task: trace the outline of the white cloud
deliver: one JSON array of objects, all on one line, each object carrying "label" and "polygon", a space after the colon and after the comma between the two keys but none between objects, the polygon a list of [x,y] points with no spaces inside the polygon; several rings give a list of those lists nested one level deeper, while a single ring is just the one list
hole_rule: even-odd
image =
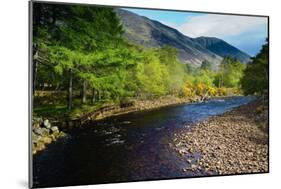
[{"label": "white cloud", "polygon": [[176,24],[171,22],[165,21],[160,20],[159,22],[161,22],[163,24],[172,28],[175,28],[179,30],[179,26]]},{"label": "white cloud", "polygon": [[205,14],[200,16],[195,16],[191,18],[185,23],[181,25],[176,27],[180,31],[186,35],[192,37],[207,36],[218,37],[233,36],[241,34],[246,32],[253,31],[259,28],[263,25],[266,26],[268,20],[264,17],[239,16],[231,15]]}]

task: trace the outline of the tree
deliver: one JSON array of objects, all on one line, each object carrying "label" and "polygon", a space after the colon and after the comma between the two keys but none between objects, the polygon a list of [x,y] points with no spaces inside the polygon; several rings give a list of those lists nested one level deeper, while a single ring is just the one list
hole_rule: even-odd
[{"label": "tree", "polygon": [[138,95],[147,97],[156,96],[160,96],[166,94],[166,90],[165,81],[168,75],[168,72],[164,64],[161,64],[156,52],[152,49],[153,50],[147,50],[143,52],[143,57],[141,62],[137,64],[137,68],[136,73],[138,85],[139,86]]},{"label": "tree", "polygon": [[186,66],[179,61],[178,57],[178,53],[177,49],[168,46],[164,46],[164,47],[158,49],[157,52],[161,64],[164,64],[165,68],[168,71],[165,83],[167,89],[166,89],[168,93],[174,95],[178,95],[181,90],[184,83],[184,77],[186,73]]},{"label": "tree", "polygon": [[212,70],[212,63],[206,60],[205,59],[202,63],[200,68],[204,70]]},{"label": "tree", "polygon": [[268,59],[269,61],[269,52],[268,39],[267,39],[265,44],[263,45],[261,50],[256,56],[252,58],[252,60],[247,66],[244,72],[244,75],[241,80],[241,85],[243,90],[246,95],[251,95],[255,94],[259,95],[264,96],[268,95],[268,82],[269,64]]},{"label": "tree", "polygon": [[[122,66],[123,62],[119,61],[122,60],[115,55],[116,60],[109,54],[115,49],[116,53],[119,48],[123,48],[124,43],[122,37],[123,32],[122,27],[116,14],[112,8],[107,8],[93,7],[78,5],[54,5],[46,3],[35,3],[35,10],[34,18],[35,22],[34,27],[34,47],[38,47],[39,50],[33,54],[39,54],[39,60],[43,58],[45,67],[41,69],[41,74],[38,78],[34,76],[34,90],[36,87],[36,80],[40,80],[49,67],[49,72],[54,73],[64,80],[64,78],[68,78],[68,105],[71,109],[70,100],[73,91],[69,88],[76,86],[69,83],[75,82],[79,83],[80,88],[82,88],[83,94],[81,97],[82,102],[85,102],[86,89],[86,85],[89,73],[90,73],[97,78],[102,71],[97,69],[97,65],[103,65],[101,69],[104,69],[106,64],[114,62],[115,70]],[[34,63],[34,72],[37,72],[38,65]],[[92,86],[102,86],[97,83],[89,85]],[[36,58],[34,62],[38,62]],[[64,77],[66,73],[68,76]],[[84,76],[85,72],[87,77]],[[101,94],[100,90],[98,93]]]},{"label": "tree", "polygon": [[242,63],[236,59],[226,56],[221,63],[217,74],[215,77],[215,78],[214,82],[217,87],[229,87],[227,88],[239,87],[240,83],[240,79],[241,79],[243,75],[243,71],[245,68],[245,64]]},{"label": "tree", "polygon": [[52,65],[49,64],[48,48],[47,44],[52,44],[54,41],[59,40],[61,30],[58,26],[59,22],[70,16],[69,11],[69,7],[67,6],[44,3],[36,3],[35,1],[33,8],[33,48],[33,95],[37,85],[37,81],[41,79],[36,76],[40,70],[42,75],[46,74],[42,71],[41,66],[49,75],[52,71]]}]

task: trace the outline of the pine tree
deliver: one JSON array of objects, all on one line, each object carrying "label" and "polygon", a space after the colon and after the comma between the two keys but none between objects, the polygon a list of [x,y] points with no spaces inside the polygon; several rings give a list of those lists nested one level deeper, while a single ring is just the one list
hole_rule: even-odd
[{"label": "pine tree", "polygon": [[269,95],[268,94],[268,87],[269,67],[269,61],[268,63],[269,57],[269,52],[268,39],[264,45],[263,45],[261,50],[256,56],[252,58],[252,60],[247,66],[245,70],[244,75],[241,81],[242,88],[245,94],[248,95],[255,94],[265,96]]}]

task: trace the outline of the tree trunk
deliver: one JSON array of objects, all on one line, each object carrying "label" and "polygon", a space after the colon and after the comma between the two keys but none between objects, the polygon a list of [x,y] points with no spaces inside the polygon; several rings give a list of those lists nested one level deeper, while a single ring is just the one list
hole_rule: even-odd
[{"label": "tree trunk", "polygon": [[72,80],[73,80],[72,76],[73,78],[72,73],[72,69],[69,69],[69,79],[68,94],[68,100],[67,98],[68,102],[67,100],[68,104],[68,110],[71,110],[72,108]]},{"label": "tree trunk", "polygon": [[96,91],[94,87],[92,90],[92,104],[94,104],[96,100]]},{"label": "tree trunk", "polygon": [[59,82],[58,84],[57,82],[55,89],[55,91],[58,91],[60,86]]},{"label": "tree trunk", "polygon": [[32,89],[33,91],[33,97],[35,93],[36,82],[37,68],[37,62],[35,59],[33,62],[33,85],[32,83],[33,87]]},{"label": "tree trunk", "polygon": [[98,96],[99,100],[102,100],[103,96],[102,95],[102,91],[99,91],[99,98]]},{"label": "tree trunk", "polygon": [[97,101],[101,100],[100,99],[100,92],[101,91],[97,90]]},{"label": "tree trunk", "polygon": [[38,62],[37,61],[38,55],[38,51],[36,47],[36,45],[32,48],[34,49],[33,56],[33,66],[32,64],[33,68],[33,79],[32,77],[33,81],[32,80],[33,84],[32,82],[33,97],[34,96],[36,87],[36,82],[37,76],[36,78],[37,74],[37,69],[38,65],[37,67]]},{"label": "tree trunk", "polygon": [[222,75],[220,76],[219,77],[219,88],[223,87],[223,75]]},{"label": "tree trunk", "polygon": [[82,104],[85,104],[86,102],[86,80],[83,80],[82,86],[82,90],[81,93],[82,91],[81,95],[82,99]]}]

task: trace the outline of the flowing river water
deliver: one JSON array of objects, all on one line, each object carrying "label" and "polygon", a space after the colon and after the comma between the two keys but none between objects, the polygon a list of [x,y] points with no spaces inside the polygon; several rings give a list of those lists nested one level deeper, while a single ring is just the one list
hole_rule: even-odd
[{"label": "flowing river water", "polygon": [[[116,182],[162,179],[200,176],[205,175],[204,172],[185,172],[181,169],[186,166],[187,162],[184,162],[172,148],[173,137],[175,133],[182,129],[185,129],[195,123],[206,119],[211,116],[218,115],[254,100],[254,97],[230,97],[222,98],[212,99],[204,103],[197,103],[176,105],[149,111],[137,112],[109,118],[96,122],[92,122],[78,129],[78,128],[71,131],[68,136],[49,145],[46,150],[36,155],[33,160],[33,179],[34,187],[92,184]],[[197,158],[201,158],[199,153]]]}]

